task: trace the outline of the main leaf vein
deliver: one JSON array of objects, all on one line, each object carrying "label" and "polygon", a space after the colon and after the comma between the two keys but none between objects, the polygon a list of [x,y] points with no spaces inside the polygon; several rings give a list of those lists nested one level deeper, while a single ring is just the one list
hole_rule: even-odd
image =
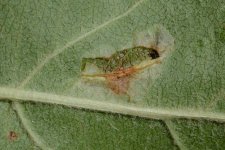
[{"label": "main leaf vein", "polygon": [[214,120],[216,121],[225,122],[225,114],[223,113],[213,112],[209,112],[201,110],[188,109],[180,109],[152,108],[148,108],[129,105],[125,105],[107,102],[108,101],[96,101],[92,100],[66,96],[50,94],[48,93],[29,91],[11,88],[0,87],[0,96],[1,98],[10,99],[13,101],[29,101],[46,103],[57,104],[73,107],[79,108],[83,108],[107,112],[118,113],[127,115],[136,116],[154,119],[165,119],[178,118],[201,119]]}]

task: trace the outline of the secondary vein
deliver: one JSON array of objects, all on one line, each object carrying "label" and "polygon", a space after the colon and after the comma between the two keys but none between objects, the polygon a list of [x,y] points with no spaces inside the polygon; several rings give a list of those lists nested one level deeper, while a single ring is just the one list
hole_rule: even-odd
[{"label": "secondary vein", "polygon": [[174,140],[174,141],[180,149],[181,150],[187,150],[187,149],[180,140],[180,139],[175,130],[174,129],[172,122],[173,121],[168,120],[164,120],[165,124],[167,127],[171,135]]},{"label": "secondary vein", "polygon": [[107,21],[91,30],[90,31],[67,43],[62,47],[53,51],[53,53],[51,53],[48,55],[46,57],[42,62],[35,67],[27,77],[23,80],[19,86],[19,88],[21,88],[25,86],[47,63],[52,59],[58,55],[63,52],[68,48],[72,46],[78,42],[82,40],[99,30],[116,21],[126,16],[142,3],[145,0],[141,0],[136,3],[130,8],[127,11],[120,15]]},{"label": "secondary vein", "polygon": [[36,142],[34,143],[38,144],[36,145],[43,149],[47,150],[51,150],[51,148],[47,147],[42,140],[42,138],[37,135],[30,127],[30,121],[26,119],[25,115],[24,117],[23,109],[19,103],[14,103],[14,105],[13,106],[16,111],[18,116],[19,116],[21,123],[22,121],[23,126],[32,140]]}]

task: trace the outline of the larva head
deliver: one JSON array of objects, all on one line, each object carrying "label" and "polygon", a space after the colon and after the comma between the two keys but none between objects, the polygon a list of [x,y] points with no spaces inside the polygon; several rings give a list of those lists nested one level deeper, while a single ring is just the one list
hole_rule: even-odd
[{"label": "larva head", "polygon": [[152,58],[153,59],[157,59],[159,56],[159,54],[157,50],[151,48],[149,51],[148,56]]},{"label": "larva head", "polygon": [[152,27],[152,28],[145,31],[140,32],[135,34],[134,37],[133,45],[136,46],[143,46],[149,48],[155,49],[160,57],[163,58],[167,55],[167,53],[173,50],[174,44],[174,40],[172,36],[165,28],[159,25],[156,25]]}]

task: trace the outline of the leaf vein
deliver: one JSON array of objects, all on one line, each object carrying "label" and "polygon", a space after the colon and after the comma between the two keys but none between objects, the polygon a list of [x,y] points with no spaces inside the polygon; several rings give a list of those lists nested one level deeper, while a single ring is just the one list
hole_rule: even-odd
[{"label": "leaf vein", "polygon": [[15,111],[16,109],[16,112],[24,128],[29,136],[32,140],[33,141],[34,141],[37,146],[42,149],[51,150],[51,148],[47,147],[41,139],[42,139],[40,136],[33,131],[29,122],[29,120],[27,120],[23,112],[24,112],[24,111],[20,103],[16,102],[15,101],[13,106]]},{"label": "leaf vein", "polygon": [[79,98],[59,95],[52,94],[40,92],[28,91],[12,88],[10,88],[0,87],[0,98],[11,99],[9,100],[16,101],[29,101],[46,103],[63,105],[71,107],[82,108],[100,111],[107,112],[124,114],[125,115],[137,116],[146,118],[155,119],[161,119],[159,120],[166,119],[177,118],[200,119],[204,119],[217,121],[221,122],[225,122],[225,115],[224,113],[214,112],[209,112],[201,110],[193,109],[177,109],[155,108],[150,108],[128,105],[118,104],[105,101],[96,101],[88,99]]},{"label": "leaf vein", "polygon": [[176,144],[179,148],[181,150],[186,150],[188,149],[184,146],[179,137],[174,129],[173,124],[172,126],[172,121],[168,120],[163,120],[168,129],[171,136]]}]

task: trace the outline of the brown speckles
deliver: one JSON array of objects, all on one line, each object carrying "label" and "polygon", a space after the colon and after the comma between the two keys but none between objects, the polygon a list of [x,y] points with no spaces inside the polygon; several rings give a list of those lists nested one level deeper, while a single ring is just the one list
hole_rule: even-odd
[{"label": "brown speckles", "polygon": [[18,134],[14,131],[9,131],[8,135],[8,139],[11,141],[13,141],[17,140],[18,136]]}]

